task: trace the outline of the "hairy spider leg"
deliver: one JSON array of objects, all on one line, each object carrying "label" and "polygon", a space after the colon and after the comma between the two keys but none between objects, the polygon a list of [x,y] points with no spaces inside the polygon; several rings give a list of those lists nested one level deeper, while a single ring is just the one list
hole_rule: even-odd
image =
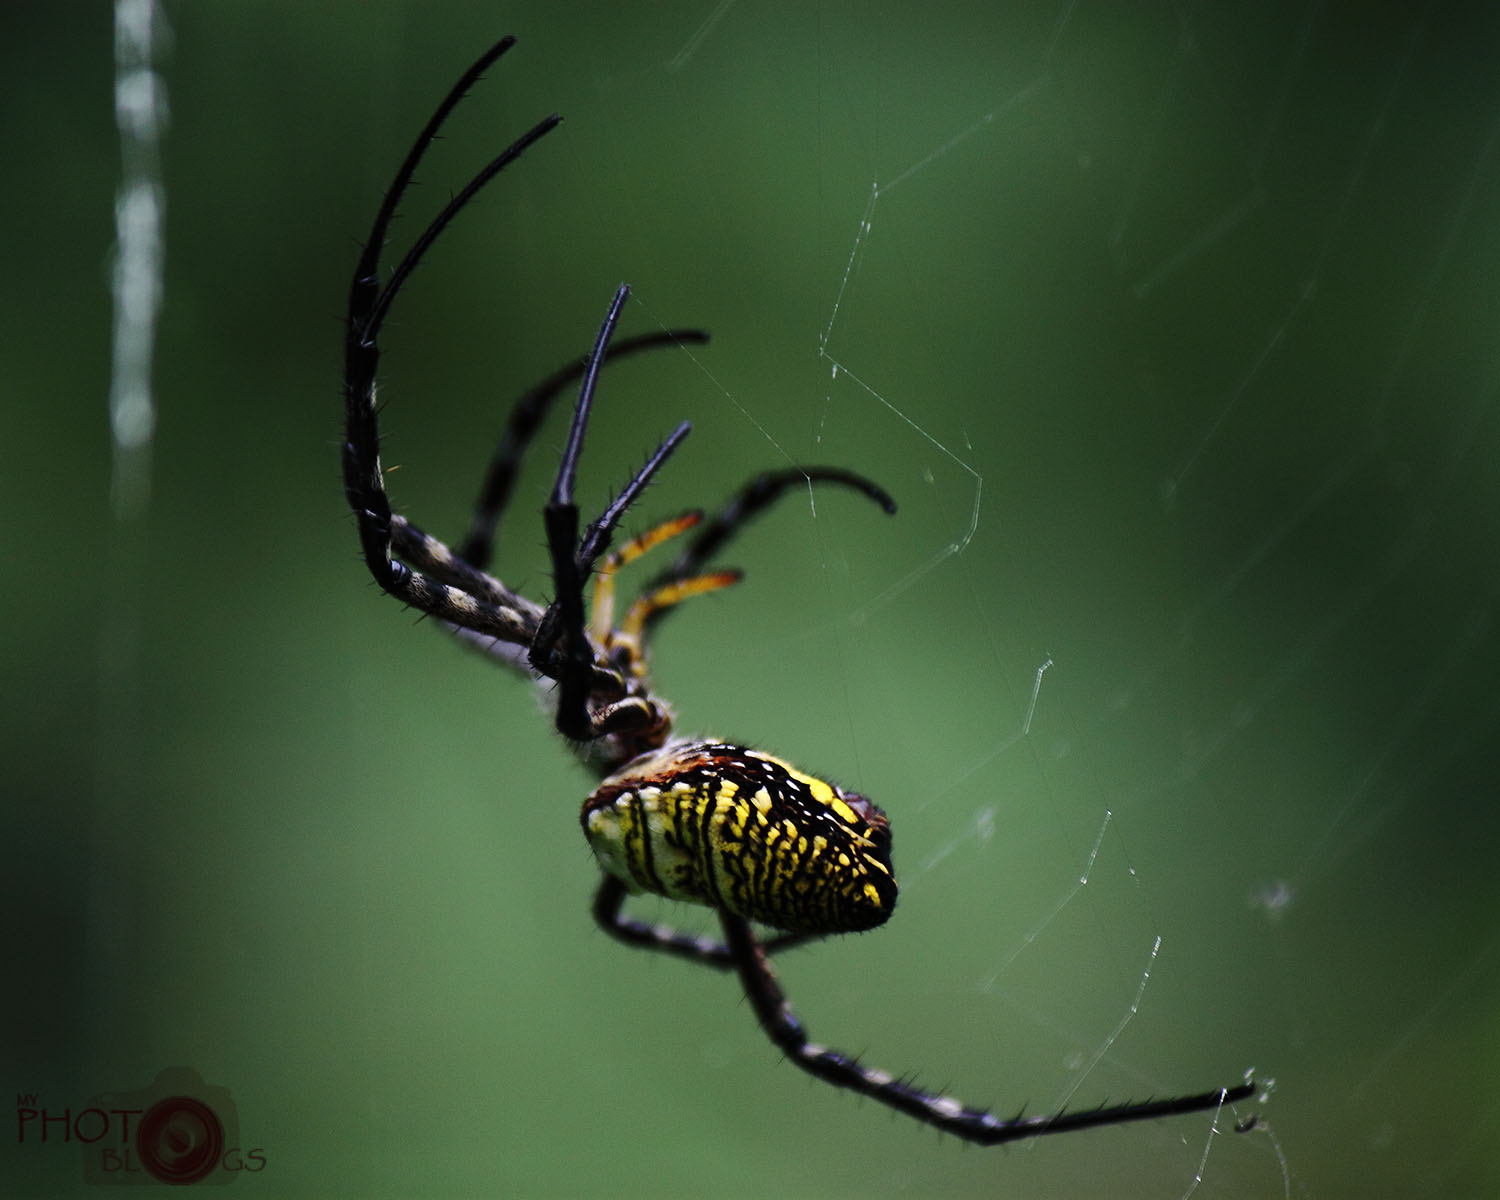
[{"label": "hairy spider leg", "polygon": [[[601,929],[615,939],[631,947],[651,950],[706,965],[722,971],[736,970],[738,964],[729,947],[711,937],[684,933],[670,926],[642,921],[624,915],[623,909],[629,890],[619,878],[605,873],[602,878],[592,906],[592,915]],[[768,955],[809,942],[822,940],[825,935],[806,932],[785,932],[760,942],[762,948]]]},{"label": "hairy spider leg", "polygon": [[782,495],[799,484],[809,488],[818,483],[831,483],[852,489],[870,499],[892,516],[897,512],[896,502],[883,488],[861,475],[839,467],[815,466],[796,466],[762,473],[747,481],[696,534],[679,558],[652,582],[658,584],[696,574],[704,563],[756,516],[776,502]]},{"label": "hairy spider leg", "polygon": [[637,598],[617,629],[615,625],[615,576],[619,570],[668,540],[697,525],[702,519],[702,512],[692,511],[658,524],[606,556],[596,567],[591,619],[591,635],[599,643],[613,648],[629,646],[631,661],[639,663],[641,656],[640,638],[647,613],[675,605],[688,598],[733,585],[741,579],[741,573],[733,570],[720,571],[659,586]]},{"label": "hairy spider leg", "polygon": [[814,1043],[793,1013],[765,953],[746,919],[721,909],[720,916],[728,949],[763,1031],[798,1066],[822,1080],[860,1093],[970,1142],[989,1145],[1084,1128],[1214,1110],[1249,1097],[1256,1090],[1252,1081],[1193,1095],[1119,1104],[1046,1115],[1000,1118],[986,1110],[966,1107],[952,1097],[926,1092],[906,1080],[865,1065],[848,1054]]},{"label": "hairy spider leg", "polygon": [[[382,288],[380,281],[380,257],[396,210],[426,150],[449,115],[480,75],[513,45],[514,38],[504,38],[482,55],[447,93],[407,153],[376,216],[352,279],[345,339],[345,393],[346,439],[342,450],[346,498],[357,519],[364,558],[373,578],[385,591],[412,606],[465,629],[519,643],[531,640],[536,620],[516,598],[468,575],[445,545],[393,516],[380,462],[375,380],[379,362],[378,336],[391,304],[429,247],[481,188],[560,122],[556,115],[545,118],[482,168],[423,230]],[[392,556],[398,529],[401,545],[418,561],[437,571],[416,570]],[[476,591],[466,590],[466,582],[476,582]]]},{"label": "hairy spider leg", "polygon": [[512,592],[498,579],[466,560],[440,540],[428,534],[401,514],[393,513],[391,520],[392,548],[393,554],[421,572],[484,601],[495,604],[508,604],[524,608],[530,612],[534,621],[541,617],[542,608]]},{"label": "hairy spider leg", "polygon": [[641,647],[648,625],[660,614],[678,605],[684,600],[738,583],[742,578],[742,573],[734,568],[670,581],[655,587],[639,596],[630,606],[616,631],[616,641],[627,640]]}]

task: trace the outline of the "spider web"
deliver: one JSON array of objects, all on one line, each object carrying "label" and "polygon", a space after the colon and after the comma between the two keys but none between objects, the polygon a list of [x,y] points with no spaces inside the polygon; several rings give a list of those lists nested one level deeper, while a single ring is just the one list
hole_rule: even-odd
[{"label": "spider web", "polygon": [[[729,1],[634,8],[526,5],[189,7],[175,14],[163,159],[171,212],[158,349],[114,371],[118,440],[103,452],[107,338],[85,353],[79,329],[108,329],[108,206],[120,189],[118,129],[59,61],[109,62],[108,30],[18,8],[1,46],[17,102],[5,158],[57,187],[10,190],[15,285],[5,299],[14,389],[13,442],[2,498],[36,536],[4,624],[17,708],[6,727],[15,978],[6,1013],[14,1090],[61,1109],[184,1063],[234,1092],[246,1143],[264,1146],[280,1194],[642,1191],[1067,1195],[1175,1196],[1486,1195],[1496,1187],[1493,1015],[1500,992],[1494,853],[1497,380],[1500,96],[1489,7],[1437,3],[1347,14],[1330,6],[765,6]],[[633,330],[702,323],[713,344],[611,368],[584,456],[582,502],[598,504],[677,419],[696,427],[637,518],[710,502],[759,468],[822,461],[868,473],[898,498],[897,518],[826,488],[788,501],[734,546],[744,585],[684,607],[656,646],[655,677],[688,728],[749,740],[866,792],[891,814],[903,898],[887,928],[786,955],[781,980],[815,1038],[973,1103],[1031,1112],[1232,1084],[1253,1067],[1265,1095],[1231,1111],[977,1151],[808,1080],[769,1050],[731,981],[607,946],[585,917],[592,870],[569,799],[585,787],[523,688],[415,630],[363,589],[336,487],[335,322],[354,244],[414,122],[487,39],[513,28],[523,41],[465,105],[424,169],[403,234],[494,144],[556,107],[567,122],[466,215],[412,282],[389,332],[383,415],[396,502],[436,533],[458,529],[505,399],[585,347],[616,283],[631,281]],[[506,581],[544,593],[546,560],[535,523],[561,434],[543,434],[501,539]],[[23,1143],[0,1159],[7,1194],[51,1194],[78,1181],[78,1147]],[[149,363],[160,411],[129,399]]]},{"label": "spider web", "polygon": [[[888,638],[919,623],[932,589],[961,579],[968,609],[955,641],[979,640],[985,665],[939,650],[936,664],[978,712],[981,725],[953,736],[951,707],[925,721],[901,714],[908,736],[893,738],[905,755],[916,749],[917,782],[908,786],[909,803],[939,835],[904,872],[905,895],[920,903],[946,864],[963,874],[968,907],[995,883],[979,878],[987,871],[1004,872],[1008,846],[1076,844],[1079,818],[1099,823],[1071,877],[1059,873],[1032,886],[1032,920],[1013,929],[1001,959],[970,984],[988,1012],[973,1019],[987,1041],[998,1024],[1029,1031],[1021,1038],[1053,1048],[1055,1091],[1030,1107],[1057,1110],[1085,1105],[1102,1063],[1126,1064],[1111,1077],[1131,1095],[1173,1090],[1159,1072],[1117,1050],[1143,1004],[1163,946],[1159,923],[1107,803],[1110,790],[1095,779],[1085,783],[1082,804],[1058,797],[1044,781],[1042,812],[1019,816],[1011,804],[989,802],[994,773],[1031,730],[1051,659],[1042,648],[1027,691],[1017,694],[1013,653],[996,627],[1012,619],[968,564],[986,546],[1003,555],[1002,540],[982,531],[985,474],[960,405],[957,426],[940,424],[916,387],[883,381],[904,376],[880,326],[912,327],[923,341],[952,303],[917,314],[945,285],[940,269],[912,261],[912,249],[927,243],[901,235],[935,214],[942,220],[963,207],[1004,148],[984,145],[996,123],[1020,122],[1056,88],[1051,60],[1068,22],[1063,13],[1040,59],[1006,94],[981,96],[981,109],[934,105],[967,120],[935,144],[901,127],[881,146],[879,123],[906,110],[899,77],[892,83],[878,38],[871,63],[858,60],[870,47],[836,45],[822,56],[819,99],[856,79],[877,79],[873,106],[838,112],[861,142],[863,167],[874,172],[816,341],[817,362],[827,371],[814,444],[822,452],[831,422],[851,410],[877,421],[922,465],[904,474],[903,503],[937,533],[911,539],[907,548],[929,545],[867,590],[832,577],[849,574],[847,558],[878,543],[840,531],[838,545],[814,529],[822,577],[840,616],[818,627],[820,637],[844,629],[837,669],[851,714],[871,695],[897,706],[901,670],[858,681],[859,663],[897,661],[900,649],[863,647],[854,632],[874,621]],[[894,763],[872,763],[868,743],[881,744],[898,729],[868,730],[869,716],[851,716],[849,738],[863,787],[900,777]],[[1202,1184],[1222,1118],[1210,1115],[1182,1143],[1183,1195]],[[1109,947],[1110,978],[1103,983],[1063,969],[1085,1003],[1058,1000],[1058,962],[1096,963],[1100,943]],[[749,412],[746,417],[787,461],[807,461],[808,451],[792,449]],[[926,991],[928,1011],[954,1012],[951,982]],[[975,795],[985,799],[956,830],[941,810],[973,803]],[[781,658],[805,662],[804,639],[781,639]],[[1014,897],[995,890],[996,911],[1027,912]],[[927,368],[938,382],[955,373],[956,356]],[[745,411],[735,389],[714,377],[713,385],[734,408]],[[1267,1126],[1280,1177],[1289,1186],[1289,1171]],[[702,31],[671,62],[680,70]],[[839,128],[830,103],[819,115],[830,127]],[[907,954],[920,954],[921,934],[908,939]],[[1123,216],[1111,240],[1122,240],[1130,224]],[[1072,746],[1054,746],[1059,759],[1077,756]],[[895,242],[880,243],[887,223],[897,230]],[[933,695],[945,690],[936,682],[912,694]],[[837,973],[828,972],[821,986],[837,988]],[[1000,936],[973,939],[999,948]],[[919,495],[908,502],[914,473]],[[851,1007],[861,992],[845,989]],[[903,38],[883,29],[895,46]]]},{"label": "spider web", "polygon": [[[904,1054],[971,1099],[977,1038],[1006,1046],[990,1070],[1010,1088],[1024,1075],[1031,1110],[1183,1087],[1206,1071],[1225,1084],[1253,1066],[1266,1086],[1254,1131],[1223,1141],[1234,1117],[1176,1123],[1173,1151],[1142,1156],[1139,1194],[1323,1194],[1485,1189],[1497,1178],[1481,1132],[1493,1111],[1445,1029],[1487,1011],[1496,991],[1495,935],[1459,915],[1487,893],[1469,836],[1494,849],[1478,791],[1498,712],[1481,687],[1497,666],[1490,630],[1499,578],[1473,546],[1494,544],[1495,290],[1480,267],[1494,248],[1500,96],[1465,45],[1493,45],[1495,20],[1461,6],[1432,4],[1358,25],[1309,3],[1240,19],[1188,9],[1132,19],[1061,4],[1048,20],[964,18],[974,57],[896,14],[819,22],[816,120],[821,161],[815,214],[818,308],[789,339],[825,381],[802,389],[816,433],[774,422],[722,373],[711,384],[789,462],[836,453],[892,486],[917,529],[896,546],[808,509],[827,618],[767,621],[771,658],[804,666],[832,641],[834,693],[850,714],[840,760],[895,816],[908,936],[877,963],[887,987],[906,954],[923,976],[909,1003],[880,992],[928,1037],[900,1043],[870,1033],[872,1059]],[[791,994],[835,996],[812,1023],[821,1036],[870,997],[833,966]],[[670,60],[680,74],[734,18],[721,5]],[[1004,1170],[1053,1181],[1059,1147],[1038,1144]],[[778,746],[818,718],[787,700]],[[1326,1110],[1332,1081],[1352,1078],[1357,1104]],[[1415,919],[1391,893],[1437,892]],[[948,1029],[966,1051],[944,1060],[932,1030]],[[1436,1166],[1403,1157],[1406,1141],[1439,1150]],[[1372,922],[1393,940],[1383,950],[1363,934]],[[1331,937],[1344,949],[1333,969],[1320,948]]]}]

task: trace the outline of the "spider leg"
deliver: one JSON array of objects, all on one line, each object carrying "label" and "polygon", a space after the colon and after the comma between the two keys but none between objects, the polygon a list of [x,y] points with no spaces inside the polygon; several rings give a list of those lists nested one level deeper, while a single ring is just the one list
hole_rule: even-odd
[{"label": "spider leg", "polygon": [[[628,894],[625,884],[613,875],[605,875],[595,895],[592,911],[595,921],[605,933],[626,945],[660,952],[725,971],[733,970],[738,965],[728,946],[709,937],[686,934],[668,926],[640,921],[623,915],[623,906]],[[769,954],[821,939],[822,935],[807,933],[783,933],[762,943],[764,951]]]},{"label": "spider leg", "polygon": [[[585,374],[589,360],[582,357],[538,383],[515,401],[503,432],[489,462],[465,539],[458,548],[458,555],[478,568],[487,567],[492,555],[497,526],[511,496],[521,460],[558,394]],[[614,362],[642,350],[708,342],[708,333],[697,329],[669,329],[625,339],[610,346],[606,362]]]},{"label": "spider leg", "polygon": [[670,606],[690,597],[733,585],[740,580],[740,572],[723,571],[663,585],[637,598],[617,629],[615,622],[615,578],[620,570],[665,542],[698,524],[702,518],[702,513],[690,511],[656,525],[596,562],[590,632],[596,643],[616,648],[627,645],[631,662],[638,668],[643,668],[640,639],[647,616],[658,608]]},{"label": "spider leg", "polygon": [[1047,1115],[998,1118],[987,1110],[968,1108],[950,1097],[929,1093],[889,1073],[863,1065],[854,1057],[812,1042],[791,1009],[768,960],[766,951],[743,918],[721,911],[725,940],[747,995],[764,1031],[799,1067],[826,1082],[852,1090],[970,1142],[987,1145],[1104,1125],[1213,1110],[1249,1097],[1256,1089],[1253,1081],[1189,1096],[1148,1100]]},{"label": "spider leg", "polygon": [[[544,119],[481,169],[423,230],[382,288],[380,281],[380,258],[395,211],[426,149],[468,88],[514,43],[507,37],[493,46],[472,65],[446,95],[409,150],[379,208],[351,284],[345,340],[345,399],[346,433],[343,456],[346,498],[357,519],[364,558],[373,578],[388,593],[421,610],[462,628],[514,642],[530,640],[536,624],[517,608],[509,594],[499,600],[482,588],[476,593],[443,580],[454,576],[451,551],[426,535],[415,536],[393,516],[380,462],[375,379],[379,362],[378,336],[393,299],[434,241],[483,186],[559,123],[556,115]],[[430,574],[393,558],[393,542],[398,538],[414,560],[441,568]]]},{"label": "spider leg", "polygon": [[[697,576],[705,563],[748,523],[794,486],[805,485],[809,490],[816,483],[831,483],[852,489],[868,497],[889,514],[895,514],[897,505],[889,494],[871,480],[843,468],[814,466],[786,468],[757,475],[740,488],[711,519],[706,520],[675,562],[652,581],[651,588],[656,589]],[[649,627],[672,605],[659,603],[644,614],[643,623]]]},{"label": "spider leg", "polygon": [[554,598],[533,641],[529,657],[533,668],[559,681],[556,726],[565,736],[583,742],[600,734],[589,712],[590,695],[598,692],[593,648],[585,623],[583,588],[599,555],[605,551],[621,518],[665,461],[691,430],[685,421],[661,443],[617,497],[580,537],[578,512],[573,490],[598,376],[623,307],[629,295],[629,287],[621,283],[605,317],[588,362],[552,494],[542,513],[553,570]]},{"label": "spider leg", "polygon": [[646,630],[665,611],[692,597],[723,589],[739,582],[743,574],[737,570],[722,570],[661,583],[639,596],[630,606],[614,634],[615,641],[628,641],[634,644],[639,658]]},{"label": "spider leg", "polygon": [[533,627],[540,621],[543,610],[540,606],[511,591],[498,579],[467,561],[440,540],[426,533],[400,514],[393,514],[391,525],[393,554],[434,580],[462,590],[478,600],[499,605],[507,605],[529,613]]}]

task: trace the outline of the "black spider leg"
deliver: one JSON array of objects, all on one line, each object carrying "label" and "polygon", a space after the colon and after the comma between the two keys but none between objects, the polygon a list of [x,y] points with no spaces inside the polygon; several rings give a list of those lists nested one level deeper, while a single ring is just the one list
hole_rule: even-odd
[{"label": "black spider leg", "polygon": [[[392,554],[415,569],[476,599],[494,604],[507,604],[529,612],[534,624],[542,617],[542,608],[507,588],[501,581],[482,569],[471,564],[440,540],[426,533],[401,514],[395,513],[391,517]],[[487,646],[494,640],[483,636],[479,644]],[[469,632],[451,624],[448,628],[460,633]]]},{"label": "black spider leg", "polygon": [[476,578],[474,591],[467,588],[468,576],[443,544],[400,523],[401,547],[426,566],[451,568],[423,573],[392,557],[393,517],[380,463],[375,381],[379,362],[378,336],[390,306],[430,246],[458,214],[490,180],[560,122],[556,115],[545,118],[479,171],[424,229],[382,288],[380,281],[380,258],[394,214],[426,150],[449,115],[480,75],[515,43],[506,37],[481,56],[448,92],[407,153],[381,205],[359,259],[351,286],[345,345],[346,440],[343,449],[346,498],[357,519],[365,562],[376,582],[388,593],[419,609],[461,627],[514,642],[530,641],[537,619],[528,606],[499,588],[499,595]]},{"label": "black spider leg", "polygon": [[[493,453],[484,478],[465,539],[458,548],[458,556],[473,566],[484,570],[491,560],[497,527],[511,497],[521,461],[557,395],[581,378],[591,361],[585,356],[555,372],[518,397],[510,411],[506,426]],[[609,345],[606,365],[643,350],[709,342],[707,331],[685,328],[662,330],[625,339]]]},{"label": "black spider leg", "polygon": [[[668,926],[646,922],[623,915],[623,907],[628,895],[627,886],[616,877],[606,874],[602,878],[592,906],[592,914],[598,926],[613,938],[628,946],[656,951],[726,971],[735,969],[738,963],[728,946],[710,937],[687,934]],[[825,935],[813,933],[782,933],[761,943],[766,953],[773,953],[812,941],[822,940]]]},{"label": "black spider leg", "polygon": [[826,1082],[852,1090],[970,1142],[989,1145],[1093,1127],[1214,1110],[1250,1097],[1256,1089],[1253,1081],[1192,1095],[1155,1099],[1045,1115],[998,1118],[987,1110],[968,1108],[950,1097],[925,1092],[903,1079],[863,1064],[848,1054],[814,1043],[792,1012],[761,945],[744,918],[721,911],[721,924],[745,991],[764,1031],[799,1067]]},{"label": "black spider leg", "polygon": [[892,516],[897,512],[896,502],[882,487],[867,478],[844,468],[826,466],[797,466],[761,473],[745,483],[712,518],[701,523],[683,553],[651,583],[653,587],[697,575],[704,564],[747,524],[795,486],[831,483],[846,487],[866,496]]},{"label": "black spider leg", "polygon": [[554,579],[554,598],[530,647],[531,667],[559,681],[559,699],[555,725],[563,735],[577,741],[590,741],[637,718],[645,705],[614,714],[615,723],[598,723],[588,710],[591,697],[613,700],[624,696],[624,679],[609,666],[595,666],[592,642],[586,634],[583,590],[599,556],[607,550],[616,526],[664,462],[691,430],[684,421],[662,442],[606,510],[580,534],[573,488],[598,376],[629,291],[627,284],[619,285],[589,359],[553,491],[543,515]]}]

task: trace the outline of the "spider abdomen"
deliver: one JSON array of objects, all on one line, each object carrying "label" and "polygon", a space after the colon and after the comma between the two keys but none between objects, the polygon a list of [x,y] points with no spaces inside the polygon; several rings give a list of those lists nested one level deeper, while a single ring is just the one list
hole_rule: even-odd
[{"label": "spider abdomen", "polygon": [[680,740],[638,757],[607,778],[584,803],[581,824],[601,867],[633,889],[722,909],[775,928],[796,932],[833,933],[867,930],[887,921],[898,892],[890,860],[890,830],[884,813],[862,796],[803,773],[773,756],[727,743]]}]

